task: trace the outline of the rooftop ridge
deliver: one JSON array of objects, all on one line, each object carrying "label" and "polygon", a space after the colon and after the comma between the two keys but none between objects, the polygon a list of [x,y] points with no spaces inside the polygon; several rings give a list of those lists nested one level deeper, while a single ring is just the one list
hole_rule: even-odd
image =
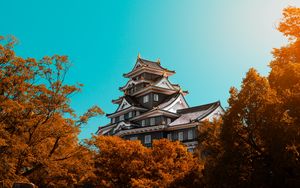
[{"label": "rooftop ridge", "polygon": [[176,72],[174,71],[173,71],[161,66],[161,61],[159,57],[156,61],[154,61],[142,58],[138,58],[138,60],[142,61],[140,62],[146,64],[146,66],[150,66],[149,65],[151,66],[150,62],[151,63],[155,64],[158,68],[168,71],[172,72]]},{"label": "rooftop ridge", "polygon": [[137,58],[140,60],[144,62],[144,61],[154,63],[158,63],[158,61],[154,61],[147,59],[141,58]]},{"label": "rooftop ridge", "polygon": [[[142,58],[138,55],[135,66],[134,67],[130,72],[123,74],[124,77],[131,77],[128,75],[133,74],[135,73],[133,72],[141,71],[143,69],[153,69],[155,71],[159,71],[165,73],[167,72],[169,76],[175,73],[175,71],[167,69],[167,68],[161,66],[161,62],[160,59],[159,59],[155,61],[150,60]],[[136,66],[139,62],[141,66],[137,68]]]},{"label": "rooftop ridge", "polygon": [[206,110],[212,107],[213,106],[220,106],[220,102],[219,100],[211,103],[201,105],[188,108],[178,110],[177,113],[183,114],[188,113],[199,111]]}]

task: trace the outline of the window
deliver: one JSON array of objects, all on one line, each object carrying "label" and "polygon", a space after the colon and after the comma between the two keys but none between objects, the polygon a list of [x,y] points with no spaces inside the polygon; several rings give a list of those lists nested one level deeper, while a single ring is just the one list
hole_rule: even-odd
[{"label": "window", "polygon": [[115,118],[110,119],[112,120],[112,123],[115,123]]},{"label": "window", "polygon": [[130,137],[130,140],[137,140],[137,137],[135,135],[134,137]]},{"label": "window", "polygon": [[124,115],[121,115],[120,117],[120,121],[124,120]]},{"label": "window", "polygon": [[158,94],[154,94],[154,101],[158,101],[159,98]]},{"label": "window", "polygon": [[188,148],[188,152],[189,152],[193,153],[194,151],[194,149],[192,148]]},{"label": "window", "polygon": [[171,119],[169,118],[167,118],[167,124],[170,124],[171,123]]},{"label": "window", "polygon": [[170,132],[169,134],[168,132],[167,137],[168,140],[172,140],[172,136]]},{"label": "window", "polygon": [[155,118],[153,117],[154,118],[150,118],[150,125],[155,125]]},{"label": "window", "polygon": [[188,138],[189,140],[193,139],[193,130],[191,129],[189,130],[188,131]]},{"label": "window", "polygon": [[151,135],[145,135],[145,144],[147,144],[151,143]]},{"label": "window", "polygon": [[136,111],[136,116],[139,116],[140,114],[140,112],[138,111]]},{"label": "window", "polygon": [[149,102],[149,95],[147,95],[143,97],[143,103],[145,103]]},{"label": "window", "polygon": [[142,120],[142,126],[145,126],[145,120]]},{"label": "window", "polygon": [[132,116],[132,112],[129,112],[128,117],[131,118]]},{"label": "window", "polygon": [[183,132],[178,132],[178,139],[179,141],[183,141]]}]

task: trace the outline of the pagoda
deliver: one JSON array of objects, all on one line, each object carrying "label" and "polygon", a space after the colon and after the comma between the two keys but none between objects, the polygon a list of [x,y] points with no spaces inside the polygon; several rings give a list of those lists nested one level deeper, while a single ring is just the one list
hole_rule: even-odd
[{"label": "pagoda", "polygon": [[153,140],[156,139],[166,138],[173,141],[178,140],[187,146],[190,152],[197,146],[197,126],[200,126],[202,121],[220,117],[224,111],[219,101],[190,108],[185,98],[188,92],[181,89],[179,85],[171,83],[168,78],[173,75],[176,71],[169,70],[161,66],[160,60],[155,61],[151,61],[141,58],[139,53],[133,69],[129,72],[123,75],[128,81],[125,86],[118,88],[125,94],[112,102],[119,106],[114,113],[105,115],[110,119],[110,123],[104,126],[100,126],[97,132],[100,135],[116,135],[129,140],[140,140],[145,146],[150,147]]}]

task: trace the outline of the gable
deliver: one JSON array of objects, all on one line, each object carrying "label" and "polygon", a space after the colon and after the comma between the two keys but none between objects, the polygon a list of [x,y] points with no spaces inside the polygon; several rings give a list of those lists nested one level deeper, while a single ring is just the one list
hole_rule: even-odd
[{"label": "gable", "polygon": [[174,113],[178,112],[176,111],[182,109],[187,108],[189,107],[184,98],[181,94],[180,94],[178,98],[172,103],[163,109],[164,110]]},{"label": "gable", "polygon": [[130,87],[131,87],[137,83],[133,80],[129,80],[125,86],[121,88],[123,89],[121,90],[124,90]]},{"label": "gable", "polygon": [[155,86],[163,88],[171,89],[175,89],[174,88],[167,78],[164,78],[162,79],[158,82],[155,84]]},{"label": "gable", "polygon": [[141,66],[142,66],[142,64],[138,59],[133,69],[134,70]]},{"label": "gable", "polygon": [[124,122],[121,122],[117,124],[117,125],[113,130],[114,133],[120,130],[124,127],[128,127],[131,125]]},{"label": "gable", "polygon": [[211,122],[215,119],[217,119],[221,118],[222,114],[223,116],[225,112],[224,111],[222,107],[220,106],[217,108],[212,112],[205,118],[203,119],[206,120],[207,120]]},{"label": "gable", "polygon": [[131,106],[133,106],[129,103],[128,102],[124,97],[122,100],[122,101],[119,106],[117,110],[115,111],[119,111],[127,108]]}]

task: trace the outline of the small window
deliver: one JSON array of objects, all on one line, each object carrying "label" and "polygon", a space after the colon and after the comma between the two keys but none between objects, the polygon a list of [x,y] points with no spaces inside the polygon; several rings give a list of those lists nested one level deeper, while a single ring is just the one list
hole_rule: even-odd
[{"label": "small window", "polygon": [[171,119],[169,118],[167,118],[167,124],[170,124],[171,123]]},{"label": "small window", "polygon": [[194,153],[192,152],[194,152],[194,148],[188,148],[188,152]]},{"label": "small window", "polygon": [[139,116],[140,114],[140,112],[138,111],[136,111],[136,116]]},{"label": "small window", "polygon": [[146,135],[145,138],[145,144],[147,144],[151,143],[151,135]]},{"label": "small window", "polygon": [[172,140],[172,136],[170,132],[169,134],[168,132],[167,137],[168,140]]},{"label": "small window", "polygon": [[145,126],[145,120],[142,120],[142,126]]},{"label": "small window", "polygon": [[130,137],[130,140],[137,140],[137,137],[135,135],[134,137]]},{"label": "small window", "polygon": [[124,115],[121,115],[120,117],[120,121],[124,120]]},{"label": "small window", "polygon": [[193,130],[191,129],[189,130],[188,131],[188,138],[189,140],[193,139],[194,135],[193,137]]},{"label": "small window", "polygon": [[143,103],[145,103],[149,102],[149,95],[147,95],[143,97]]},{"label": "small window", "polygon": [[154,94],[154,101],[158,101],[159,99],[159,98],[158,94]]},{"label": "small window", "polygon": [[179,141],[183,141],[183,132],[179,132],[178,135],[178,139]]},{"label": "small window", "polygon": [[115,118],[113,118],[111,119],[112,123],[115,123]]},{"label": "small window", "polygon": [[129,112],[128,117],[131,118],[132,116],[132,112]]},{"label": "small window", "polygon": [[154,118],[150,118],[150,125],[155,125],[155,118],[153,117]]}]

